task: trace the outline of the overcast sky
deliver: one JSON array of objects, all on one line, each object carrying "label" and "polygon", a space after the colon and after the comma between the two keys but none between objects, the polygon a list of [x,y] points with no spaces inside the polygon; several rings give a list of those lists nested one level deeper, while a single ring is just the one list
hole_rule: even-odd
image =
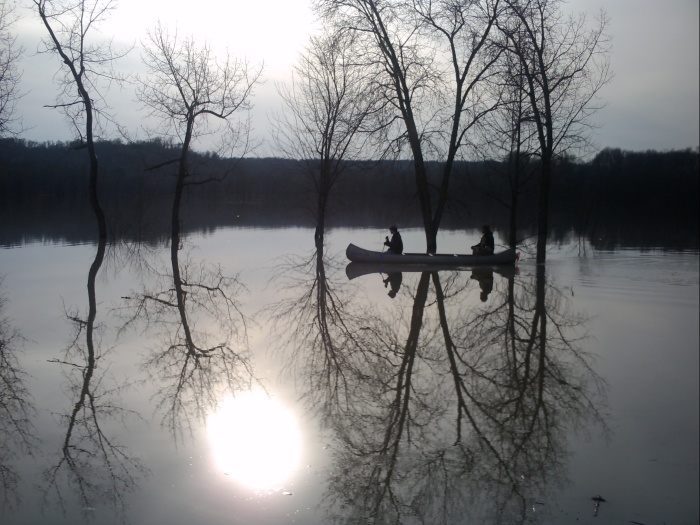
[{"label": "overcast sky", "polygon": [[[613,36],[612,67],[615,76],[600,94],[607,105],[594,117],[599,126],[593,139],[601,147],[618,147],[631,150],[696,148],[700,143],[700,112],[699,1],[693,0],[570,0],[566,8],[594,16],[603,7],[610,19],[608,32]],[[316,25],[305,0],[203,0],[181,3],[176,0],[119,0],[108,25],[100,26],[103,32],[126,44],[139,42],[159,20],[182,33],[190,33],[219,49],[228,48],[233,56],[247,57],[254,62],[264,61],[266,83],[256,91],[253,114],[257,135],[264,139],[266,124],[279,103],[274,83],[285,78]],[[23,88],[27,93],[17,108],[26,130],[23,137],[37,141],[69,140],[69,131],[57,111],[42,107],[55,101],[56,89],[52,79],[60,64],[55,56],[37,56],[35,52],[39,38],[43,36],[43,28],[32,10],[28,7],[16,11],[23,17],[16,29],[26,51],[23,63]],[[139,133],[138,105],[129,90],[109,92],[107,98],[121,122],[135,135]],[[135,72],[140,66],[140,54],[136,50],[119,66]],[[257,153],[263,155],[273,154],[269,145]],[[31,6],[31,0],[21,0],[24,6]]]}]

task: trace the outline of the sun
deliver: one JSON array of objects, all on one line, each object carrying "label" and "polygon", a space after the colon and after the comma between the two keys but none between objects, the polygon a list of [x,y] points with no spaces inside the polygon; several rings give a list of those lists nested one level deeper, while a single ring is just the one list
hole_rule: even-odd
[{"label": "sun", "polygon": [[282,404],[260,391],[251,391],[227,398],[220,404],[217,412],[209,416],[207,423],[208,433],[213,455],[218,466],[226,474],[240,483],[257,490],[278,488],[288,479],[298,466],[301,458],[301,435],[295,418]]}]

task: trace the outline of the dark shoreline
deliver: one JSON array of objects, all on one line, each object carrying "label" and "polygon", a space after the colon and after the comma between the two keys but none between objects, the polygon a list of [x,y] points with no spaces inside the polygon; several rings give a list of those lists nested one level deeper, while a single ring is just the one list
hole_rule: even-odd
[{"label": "dark shoreline", "polygon": [[[557,163],[550,204],[550,242],[556,244],[574,235],[602,248],[630,246],[695,251],[699,245],[699,153],[689,150],[669,152],[628,152],[607,149],[585,164],[567,158]],[[0,247],[10,247],[29,242],[90,243],[96,239],[96,230],[88,202],[85,154],[68,144],[35,144],[4,138],[0,142]],[[305,162],[281,159],[225,159],[209,154],[194,154],[194,182],[213,176],[223,180],[188,187],[181,210],[183,233],[207,232],[230,227],[272,228],[315,227],[316,192]],[[109,142],[99,144],[100,171],[99,190],[112,239],[153,243],[169,237],[173,182],[171,168],[148,172],[147,168],[173,155],[174,147],[160,143],[125,144]],[[404,161],[348,162],[347,170],[332,189],[325,219],[326,227],[383,228],[398,222],[403,228],[422,227],[410,164]],[[449,203],[441,228],[447,230],[477,229],[486,221],[502,232],[508,229],[509,209],[502,204],[509,201],[507,167],[502,161],[459,162],[451,185]],[[533,237],[538,203],[534,182],[519,192],[518,239]],[[431,163],[433,177],[439,176],[441,164]]]}]

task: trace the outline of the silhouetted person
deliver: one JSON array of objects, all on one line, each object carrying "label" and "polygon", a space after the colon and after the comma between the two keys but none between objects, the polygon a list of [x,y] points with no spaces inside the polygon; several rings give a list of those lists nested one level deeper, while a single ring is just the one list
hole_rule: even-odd
[{"label": "silhouetted person", "polygon": [[395,273],[388,274],[387,278],[383,280],[385,287],[390,286],[390,290],[388,294],[392,299],[396,296],[397,292],[398,292],[402,282],[402,272],[393,272]]},{"label": "silhouetted person", "polygon": [[390,241],[388,235],[385,239],[384,245],[388,247],[387,253],[402,254],[403,250],[403,245],[401,236],[396,226],[392,225],[389,229],[392,236]]},{"label": "silhouetted person", "polygon": [[471,247],[474,255],[490,255],[494,253],[494,247],[495,245],[493,233],[491,231],[489,225],[486,224],[482,226],[482,232],[483,234],[479,243]]},{"label": "silhouetted person", "polygon": [[493,270],[489,268],[481,268],[472,270],[471,278],[477,280],[481,289],[480,298],[482,302],[486,301],[493,288],[494,279],[493,274]]}]

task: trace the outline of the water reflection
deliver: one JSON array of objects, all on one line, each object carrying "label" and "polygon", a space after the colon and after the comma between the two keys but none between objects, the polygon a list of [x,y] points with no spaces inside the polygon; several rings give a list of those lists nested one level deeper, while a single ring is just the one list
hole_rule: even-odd
[{"label": "water reflection", "polygon": [[135,457],[117,438],[117,433],[110,423],[115,420],[124,423],[131,414],[122,407],[119,394],[127,385],[117,383],[109,374],[108,351],[103,350],[101,328],[97,322],[97,307],[96,278],[104,260],[106,249],[106,228],[103,221],[99,221],[100,235],[95,257],[90,267],[87,280],[88,300],[87,315],[82,315],[77,309],[65,313],[74,333],[61,358],[50,360],[62,366],[64,377],[64,388],[73,403],[59,416],[64,433],[60,450],[44,473],[43,496],[47,504],[52,496],[56,498],[59,508],[66,509],[71,496],[76,497],[85,515],[107,501],[120,516],[125,512],[125,495],[136,488],[138,480],[146,471],[139,458]]},{"label": "water reflection", "polygon": [[13,325],[5,312],[7,299],[2,288],[2,278],[0,278],[0,509],[10,506],[16,506],[19,502],[17,488],[20,477],[14,465],[22,453],[35,453],[37,442],[31,419],[35,412],[34,402],[26,384],[27,376],[20,363],[19,356],[23,338]]},{"label": "water reflection", "polygon": [[280,402],[269,397],[267,393],[261,390],[254,390],[224,400],[215,413],[208,418],[207,429],[214,456],[221,471],[254,490],[280,487],[299,466],[301,454],[301,435],[295,418]]},{"label": "water reflection", "polygon": [[155,338],[157,347],[153,348],[143,366],[157,389],[154,397],[164,425],[176,436],[181,436],[184,431],[188,432],[214,408],[223,392],[247,389],[252,379],[247,349],[246,318],[239,310],[235,297],[243,288],[237,279],[223,275],[220,267],[206,262],[195,262],[188,253],[181,262],[178,256],[173,260],[172,273],[166,269],[152,272],[148,287],[124,297],[125,303],[123,328],[138,327]]},{"label": "water reflection", "polygon": [[480,299],[482,302],[486,302],[490,293],[493,289],[494,279],[494,272],[492,268],[476,268],[472,270],[470,278],[477,281],[481,290],[480,295]]},{"label": "water reflection", "polygon": [[[132,327],[142,327],[156,338],[156,345],[145,362],[145,368],[157,389],[154,397],[164,425],[178,438],[187,433],[217,407],[220,399],[225,395],[248,390],[254,381],[248,346],[247,327],[248,319],[239,306],[238,297],[246,289],[236,276],[225,276],[219,264],[197,260],[180,235],[181,225],[180,208],[183,192],[188,185],[185,178],[178,176],[172,205],[169,266],[157,263],[145,262],[136,257],[131,263],[146,270],[144,289],[123,297],[125,304],[121,311],[124,321],[122,330]],[[141,256],[144,252],[135,247],[130,253]]]},{"label": "water reflection", "polygon": [[403,278],[403,272],[393,272],[388,274],[386,278],[383,280],[385,287],[389,286],[390,289],[388,293],[388,297],[395,298],[401,286]]},{"label": "water reflection", "polygon": [[[357,293],[338,293],[344,288],[326,276],[323,263],[334,264],[317,250],[315,270],[306,281],[298,276],[313,265],[294,265],[296,293],[275,308],[276,321],[283,322],[292,350],[289,364],[310,408],[322,415],[333,444],[334,466],[323,501],[328,514],[337,523],[401,523],[424,522],[460,523],[467,519],[524,523],[545,510],[566,477],[567,430],[593,425],[604,432],[605,384],[591,367],[592,356],[585,354],[586,318],[573,310],[565,295],[546,277],[544,266],[539,266],[534,275],[516,276],[516,272],[487,270],[408,273],[402,277],[402,301],[378,308],[372,300]],[[372,271],[348,266],[345,273],[352,278]]]}]

